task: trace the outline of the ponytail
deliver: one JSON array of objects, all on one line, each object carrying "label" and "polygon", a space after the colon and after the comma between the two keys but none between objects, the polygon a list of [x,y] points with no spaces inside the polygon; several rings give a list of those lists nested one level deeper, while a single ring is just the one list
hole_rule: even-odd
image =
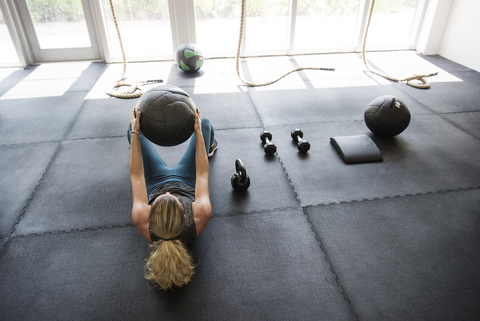
[{"label": "ponytail", "polygon": [[164,290],[172,289],[175,286],[180,287],[189,283],[194,273],[192,268],[194,268],[191,256],[179,240],[166,241],[160,240],[150,245],[151,252],[145,266],[145,278],[150,281],[154,282]]},{"label": "ponytail", "polygon": [[150,254],[146,261],[144,270],[146,279],[155,283],[164,290],[168,290],[176,286],[180,287],[189,283],[194,273],[193,269],[194,267],[192,257],[178,238],[183,230],[185,222],[183,209],[177,199],[172,196],[164,196],[161,200],[154,202],[151,209],[150,218],[150,228],[155,235],[159,236],[160,240],[149,245],[150,250]]}]

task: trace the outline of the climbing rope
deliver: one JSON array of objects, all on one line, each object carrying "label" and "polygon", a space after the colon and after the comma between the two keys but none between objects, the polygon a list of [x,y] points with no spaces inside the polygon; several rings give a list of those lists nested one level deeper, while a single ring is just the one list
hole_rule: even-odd
[{"label": "climbing rope", "polygon": [[[124,78],[126,72],[127,62],[123,46],[120,32],[117,19],[113,2],[113,0],[109,0],[110,6],[118,37],[123,59],[123,71],[122,75],[115,83],[110,91],[105,93],[113,97],[120,98],[137,98],[143,95],[144,91],[139,85],[146,84],[159,83],[164,81],[160,79],[155,79],[143,81],[139,81],[134,85],[122,82]],[[122,92],[114,92],[115,88],[122,87],[126,86],[131,88]]]},{"label": "climbing rope", "polygon": [[283,75],[276,79],[263,83],[258,84],[247,81],[242,78],[240,74],[239,65],[240,51],[242,42],[243,32],[243,24],[245,13],[245,0],[242,0],[241,5],[240,31],[239,36],[238,47],[236,57],[236,68],[237,74],[239,78],[242,82],[248,86],[255,87],[266,86],[274,83],[278,81],[291,73],[302,70],[318,70],[331,71],[335,71],[335,68],[310,67],[299,67],[292,70]]},{"label": "climbing rope", "polygon": [[365,53],[366,41],[369,27],[373,11],[375,0],[371,0],[371,1],[366,28],[364,38],[363,40],[362,55],[365,65],[369,71],[377,75],[396,82],[405,82],[409,85],[416,88],[422,89],[426,89],[430,88],[430,84],[425,78],[437,75],[438,72],[427,74],[412,74],[402,79],[399,79],[391,76],[372,69],[368,63]]}]

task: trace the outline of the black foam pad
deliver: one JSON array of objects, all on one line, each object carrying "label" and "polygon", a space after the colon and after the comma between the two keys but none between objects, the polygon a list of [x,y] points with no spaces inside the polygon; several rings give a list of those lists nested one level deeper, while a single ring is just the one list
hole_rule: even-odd
[{"label": "black foam pad", "polygon": [[349,136],[331,137],[330,141],[338,153],[347,164],[353,163],[374,162],[379,161],[383,161],[383,158],[381,152],[371,138],[365,135],[359,135],[355,136]]}]

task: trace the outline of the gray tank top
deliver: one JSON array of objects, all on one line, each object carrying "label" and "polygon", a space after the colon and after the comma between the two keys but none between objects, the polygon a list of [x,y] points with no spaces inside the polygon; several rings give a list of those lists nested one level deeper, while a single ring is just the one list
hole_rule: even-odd
[{"label": "gray tank top", "polygon": [[[185,213],[186,218],[184,230],[180,235],[180,240],[189,251],[192,251],[193,244],[196,238],[196,227],[193,215],[192,204],[195,200],[195,189],[191,187],[178,182],[172,182],[166,184],[159,187],[155,190],[149,195],[149,204],[152,204],[155,199],[160,195],[168,192],[177,197],[182,205]],[[161,239],[156,235],[149,229],[150,235],[153,243]]]}]

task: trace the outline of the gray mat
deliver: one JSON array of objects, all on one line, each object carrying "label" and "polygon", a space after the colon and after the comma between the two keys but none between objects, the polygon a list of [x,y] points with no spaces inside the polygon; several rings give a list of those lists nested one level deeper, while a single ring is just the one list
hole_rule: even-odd
[{"label": "gray mat", "polygon": [[108,98],[104,99],[94,99],[86,100],[72,128],[66,139],[95,138],[121,136],[125,136],[130,122],[130,112],[135,105],[138,99],[127,99]]},{"label": "gray mat", "polygon": [[455,113],[450,114],[446,114],[442,115],[444,118],[464,131],[478,139],[480,139],[480,112],[479,111],[475,112]]},{"label": "gray mat", "polygon": [[443,71],[450,72],[470,72],[475,71],[451,60],[446,59],[439,55],[419,55],[420,58],[430,63],[439,68]]},{"label": "gray mat", "polygon": [[191,96],[195,103],[202,113],[202,117],[207,117],[214,125],[217,130],[226,129],[260,127],[261,123],[257,115],[250,98],[247,92],[198,94],[193,93],[193,88],[187,86],[185,89]]},{"label": "gray mat", "polygon": [[51,166],[38,188],[14,234],[19,235],[52,231],[60,231],[71,229],[91,228],[100,226],[120,224],[131,224],[131,191],[130,178],[128,172],[129,152],[127,138],[118,138],[83,140],[63,142],[58,153]]},{"label": "gray mat", "polygon": [[198,265],[193,279],[187,287],[171,292],[149,290],[146,282],[143,278],[143,259],[146,254],[146,244],[134,227],[114,228],[14,238],[9,242],[0,259],[0,279],[2,283],[0,290],[3,317],[7,319],[103,319],[144,320],[157,319],[161,315],[163,320],[193,319],[202,320],[255,320],[289,320],[296,319],[355,320],[320,248],[301,208],[281,211],[213,218],[205,231],[195,244]]},{"label": "gray mat", "polygon": [[479,224],[480,190],[462,190],[454,193],[443,193],[334,205],[307,208],[307,214],[324,247],[327,254],[345,289],[360,320],[475,320],[480,314],[480,281],[478,277],[478,268],[480,264],[480,245],[478,228]]},{"label": "gray mat", "polygon": [[[261,128],[219,131],[215,134],[219,147],[216,153],[210,160],[210,193],[213,209],[213,215],[220,215],[233,212],[245,212],[266,210],[285,207],[298,206],[299,203],[279,161],[276,156],[267,156],[264,151],[260,137]],[[247,173],[251,179],[251,185],[245,193],[239,193],[233,190],[231,183],[231,177],[236,173],[235,161],[238,157],[242,160],[246,168]]]},{"label": "gray mat", "polygon": [[[0,206],[0,320],[111,319],[284,320],[436,320],[477,319],[480,287],[478,280],[480,196],[478,73],[440,57],[422,59],[414,55],[414,61],[432,70],[436,63],[448,76],[425,91],[381,79],[366,72],[358,54],[246,59],[242,64],[256,81],[274,74],[268,61],[280,68],[316,64],[338,67],[335,73],[305,71],[263,88],[245,88],[236,77],[233,59],[210,59],[198,75],[187,75],[171,62],[129,64],[130,77],[170,72],[164,82],[187,89],[215,127],[219,148],[210,162],[210,192],[213,209],[211,221],[195,245],[196,274],[189,285],[172,293],[149,289],[142,273],[147,244],[132,224],[128,142],[125,136],[134,100],[109,99],[104,92],[119,64],[104,74],[104,64],[71,63],[41,65],[30,74],[25,69],[0,82],[0,92],[7,91],[0,99]],[[376,97],[388,94],[404,100],[414,117],[405,132],[392,139],[374,137],[362,121],[366,105]],[[328,141],[331,136],[370,135],[382,153],[384,162],[346,165]],[[246,194],[235,193],[230,184],[236,157],[243,160],[252,183]],[[170,167],[176,166],[188,143],[171,148],[155,147]],[[259,136],[262,129],[269,129],[279,150],[275,156],[265,156]],[[299,126],[312,146],[307,154],[300,154],[289,133]],[[383,68],[391,53],[372,53],[372,63]],[[403,62],[413,58],[407,53],[398,58]]]},{"label": "gray mat", "polygon": [[107,67],[104,62],[91,62],[86,69],[84,69],[74,83],[70,87],[67,92],[88,92],[94,85],[102,75],[107,69]]},{"label": "gray mat", "polygon": [[45,172],[60,143],[39,143],[32,146],[27,144],[5,146],[0,144],[0,175],[1,179],[0,190],[0,239],[9,236],[13,231],[15,225],[19,220],[27,203]]},{"label": "gray mat", "polygon": [[6,77],[0,81],[0,96],[4,95],[6,93],[16,85],[31,74],[38,66],[29,66],[25,68],[20,70],[16,70]]},{"label": "gray mat", "polygon": [[[409,127],[401,134],[391,139],[379,138],[371,134],[363,122],[335,122],[301,125],[305,139],[310,142],[311,148],[306,155],[300,154],[290,136],[291,126],[274,127],[270,130],[277,136],[277,151],[297,193],[303,205],[313,205],[351,200],[366,199],[458,188],[479,186],[480,178],[480,163],[472,160],[479,158],[480,142],[439,116],[425,115],[413,117]],[[346,165],[329,142],[329,138],[333,136],[358,135],[367,134],[374,140],[383,156],[383,162],[351,165]]]},{"label": "gray mat", "polygon": [[86,93],[68,93],[58,97],[38,98],[33,98],[26,101],[21,99],[3,100],[0,105],[0,117],[2,120],[2,125],[0,128],[1,144],[35,143],[39,142],[58,141],[64,138],[69,131],[83,103],[83,98]]},{"label": "gray mat", "polygon": [[263,122],[266,127],[288,124],[298,124],[315,122],[357,120],[363,120],[363,116],[366,108],[371,101],[380,96],[385,95],[392,95],[401,98],[405,103],[413,115],[431,113],[428,109],[410,98],[397,88],[393,86],[377,86],[373,87],[352,87],[330,89],[292,90],[257,92],[251,90],[250,94]]},{"label": "gray mat", "polygon": [[[441,82],[433,83],[430,89],[424,92],[407,85],[402,86],[402,90],[410,96],[433,111],[442,113],[455,112],[478,111],[480,104],[480,92],[478,89],[480,86],[480,74],[477,72],[452,72],[451,74],[456,77],[459,81],[449,82]],[[394,85],[398,87],[399,85]]]}]

